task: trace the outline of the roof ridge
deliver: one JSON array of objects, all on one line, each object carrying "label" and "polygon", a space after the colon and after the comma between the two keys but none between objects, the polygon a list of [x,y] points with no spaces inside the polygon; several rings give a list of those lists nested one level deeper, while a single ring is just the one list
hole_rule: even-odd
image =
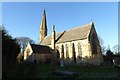
[{"label": "roof ridge", "polygon": [[57,38],[56,40],[55,38],[55,43],[63,36],[66,31],[66,29],[63,33],[62,31],[61,33]]},{"label": "roof ridge", "polygon": [[[90,24],[86,24],[78,27],[77,25],[77,27],[73,27],[73,28],[65,31],[63,35],[63,32],[60,32],[56,33],[56,43],[68,41],[80,39],[86,38],[87,36],[87,35],[91,29],[93,24],[89,23]],[[51,39],[50,40],[51,36],[52,35],[47,35],[49,36],[46,36],[41,44],[46,45],[50,45]],[[58,41],[58,39],[59,39],[59,40]]]},{"label": "roof ridge", "polygon": [[[77,26],[72,28],[68,30],[65,30],[62,32],[58,32],[57,31],[56,35],[60,33],[63,33],[64,31],[68,32],[67,31],[73,30],[78,28],[82,28],[86,26],[87,28],[89,24],[90,25],[92,24],[90,23],[88,24],[84,24],[83,26],[78,26],[80,27]],[[51,35],[48,35],[44,38],[48,37],[51,37]]]},{"label": "roof ridge", "polygon": [[65,31],[68,31],[80,28],[87,27],[89,27],[87,26],[92,24],[90,22],[89,24],[85,24],[81,26],[77,26],[72,28],[68,30]]},{"label": "roof ridge", "polygon": [[35,44],[31,44],[29,45],[40,46],[45,46],[43,45]]}]

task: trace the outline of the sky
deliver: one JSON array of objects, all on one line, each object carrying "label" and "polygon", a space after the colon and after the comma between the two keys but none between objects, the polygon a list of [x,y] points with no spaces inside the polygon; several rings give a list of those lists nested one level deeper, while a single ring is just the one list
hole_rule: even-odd
[{"label": "sky", "polygon": [[3,2],[2,5],[2,24],[3,24],[5,28],[13,38],[18,37],[28,37],[32,39],[37,43],[39,42],[39,29],[42,18],[44,7],[46,11],[48,34],[49,35],[51,35],[51,28],[54,23],[55,27],[55,31],[58,32],[62,32],[62,31],[71,29],[75,27],[77,27],[88,24],[92,21],[91,20],[94,22],[96,31],[97,31],[98,36],[100,36],[104,42],[104,46],[108,47],[107,46],[109,45],[111,49],[114,45],[118,44],[118,3],[116,2]]}]

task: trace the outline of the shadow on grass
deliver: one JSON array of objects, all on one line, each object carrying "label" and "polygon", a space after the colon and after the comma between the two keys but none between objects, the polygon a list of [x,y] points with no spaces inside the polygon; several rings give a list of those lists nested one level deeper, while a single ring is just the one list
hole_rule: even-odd
[{"label": "shadow on grass", "polygon": [[[2,80],[15,79],[26,79],[43,80],[87,80],[85,79],[94,80],[120,80],[118,79],[120,75],[120,73],[119,75],[120,69],[112,68],[112,66],[89,66],[91,67],[85,66],[83,67],[74,65],[70,66],[66,66],[62,67],[58,66],[55,66],[57,71],[63,71],[63,72],[64,73],[59,72],[54,72],[51,65],[47,65],[33,64],[11,64],[7,65],[3,65],[3,69]],[[73,71],[78,73],[78,75],[69,75],[65,74],[64,71],[69,71]],[[110,78],[109,78],[108,74],[109,76],[110,74]],[[108,75],[108,78],[105,77],[107,77]]]}]

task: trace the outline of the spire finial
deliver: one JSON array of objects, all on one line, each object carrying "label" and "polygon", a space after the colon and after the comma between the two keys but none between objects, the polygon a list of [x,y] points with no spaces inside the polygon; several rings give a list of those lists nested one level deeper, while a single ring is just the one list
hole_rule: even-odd
[{"label": "spire finial", "polygon": [[94,23],[92,19],[91,18],[91,23]]},{"label": "spire finial", "polygon": [[93,25],[94,25],[94,23],[92,19],[91,20],[90,24]]},{"label": "spire finial", "polygon": [[45,15],[46,14],[45,10],[47,9],[44,7],[44,11],[43,14]]}]

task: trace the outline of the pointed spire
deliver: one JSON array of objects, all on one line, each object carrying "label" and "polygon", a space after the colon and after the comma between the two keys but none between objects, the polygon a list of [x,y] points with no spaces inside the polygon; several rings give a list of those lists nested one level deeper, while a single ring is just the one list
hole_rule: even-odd
[{"label": "pointed spire", "polygon": [[44,9],[42,19],[40,27],[40,44],[46,35],[47,37],[47,25],[46,14],[45,7]]},{"label": "pointed spire", "polygon": [[44,9],[44,13],[42,14],[46,15],[45,8]]},{"label": "pointed spire", "polygon": [[44,9],[42,19],[40,29],[47,29],[47,25],[46,16],[46,12],[44,7]]}]

